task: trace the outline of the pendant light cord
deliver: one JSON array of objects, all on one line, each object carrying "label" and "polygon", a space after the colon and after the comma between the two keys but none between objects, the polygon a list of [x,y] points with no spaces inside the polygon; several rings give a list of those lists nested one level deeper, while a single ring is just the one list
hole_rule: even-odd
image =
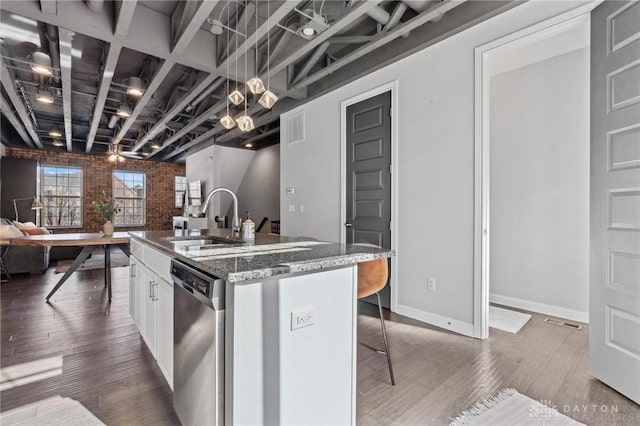
[{"label": "pendant light cord", "polygon": [[[247,67],[248,45],[248,15],[245,21],[245,52],[244,56],[245,66],[245,74],[244,79],[245,83],[244,90],[244,95],[245,117],[247,114],[247,102],[248,104],[247,95],[247,83],[246,85],[247,77]],[[248,4],[248,0],[245,0],[245,15],[247,12]],[[256,9],[256,20],[257,18],[257,7]]]},{"label": "pendant light cord", "polygon": [[267,15],[267,51],[268,49],[267,56],[267,90],[270,90],[270,29],[271,31],[270,22],[270,0],[267,0],[267,7],[268,11]]},{"label": "pendant light cord", "polygon": [[[226,60],[226,69],[227,73],[226,86],[226,92],[227,96],[225,96],[226,100],[226,106],[227,116],[229,116],[229,100],[228,96],[229,92],[229,67],[230,69],[229,61],[229,57],[227,57]],[[224,7],[227,9],[227,26],[230,22],[230,8],[228,8],[229,2],[226,3],[228,4]],[[230,42],[230,30],[227,29],[227,46],[229,46]]]}]

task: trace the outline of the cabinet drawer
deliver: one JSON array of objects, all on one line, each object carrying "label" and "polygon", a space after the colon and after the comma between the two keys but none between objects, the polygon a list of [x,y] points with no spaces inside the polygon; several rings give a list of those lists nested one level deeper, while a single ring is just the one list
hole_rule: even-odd
[{"label": "cabinet drawer", "polygon": [[143,253],[143,244],[139,242],[136,239],[132,238],[130,240],[130,251],[131,255],[135,256],[140,261],[144,262]]},{"label": "cabinet drawer", "polygon": [[171,284],[172,280],[170,273],[171,263],[171,258],[155,249],[145,245],[143,248],[143,261],[146,266],[157,274],[162,278]]}]

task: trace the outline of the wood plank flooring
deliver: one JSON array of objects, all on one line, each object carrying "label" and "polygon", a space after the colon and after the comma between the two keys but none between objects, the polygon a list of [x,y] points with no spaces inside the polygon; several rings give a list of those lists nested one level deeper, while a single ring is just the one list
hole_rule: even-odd
[{"label": "wood plank flooring", "polygon": [[[550,400],[561,411],[589,425],[640,425],[640,407],[588,375],[587,370],[587,327],[579,331],[543,323],[544,316],[535,314],[517,335],[491,329],[491,337],[484,341],[458,336],[388,312],[387,324],[397,385],[391,387],[385,357],[359,345],[358,360],[358,425],[442,425],[479,400],[487,397],[504,387],[512,387],[534,399]],[[128,314],[128,267],[112,268],[113,302],[107,305],[102,270],[76,272],[52,299],[50,304],[44,303],[44,297],[59,278],[51,268],[42,276],[17,275],[0,287],[0,364],[2,368],[62,356],[62,373],[0,392],[0,412],[57,395],[73,398],[81,403],[107,425],[178,425],[179,421],[173,412],[171,391]],[[359,341],[375,347],[382,347],[382,340],[377,311],[364,302],[360,307]]]}]

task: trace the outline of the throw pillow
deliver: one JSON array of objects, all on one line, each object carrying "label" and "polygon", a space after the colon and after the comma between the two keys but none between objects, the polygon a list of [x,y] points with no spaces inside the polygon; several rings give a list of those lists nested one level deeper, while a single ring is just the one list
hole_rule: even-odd
[{"label": "throw pillow", "polygon": [[33,229],[38,227],[32,222],[26,222],[24,223],[23,224],[24,229]]},{"label": "throw pillow", "polygon": [[19,230],[22,230],[24,228],[24,224],[18,221],[12,221],[13,225]]},{"label": "throw pillow", "polygon": [[44,235],[46,230],[47,229],[41,228],[26,228],[22,230],[22,232],[23,234],[28,236],[29,235]]},{"label": "throw pillow", "polygon": [[14,226],[10,225],[0,225],[0,239],[11,239],[23,236],[22,232]]}]

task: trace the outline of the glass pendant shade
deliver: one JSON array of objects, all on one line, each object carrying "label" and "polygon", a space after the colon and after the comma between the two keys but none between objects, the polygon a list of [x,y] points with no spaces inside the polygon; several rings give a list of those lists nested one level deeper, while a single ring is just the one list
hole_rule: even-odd
[{"label": "glass pendant shade", "polygon": [[37,52],[33,53],[31,65],[31,69],[35,72],[42,75],[48,75],[46,76],[52,75],[51,62],[50,56],[43,52]]},{"label": "glass pendant shade", "polygon": [[262,94],[265,90],[265,86],[262,80],[258,77],[255,77],[251,79],[246,83],[249,88],[250,91],[254,94]]},{"label": "glass pendant shade", "polygon": [[236,124],[235,120],[230,116],[227,114],[220,119],[220,122],[224,128],[228,130],[233,128]]},{"label": "glass pendant shade", "polygon": [[277,102],[278,98],[274,93],[269,90],[268,90],[263,93],[263,94],[259,100],[259,102],[263,107],[267,109],[271,109],[273,105]]},{"label": "glass pendant shade", "polygon": [[244,97],[240,91],[236,89],[231,93],[228,96],[229,101],[233,103],[234,105],[238,105],[242,103],[244,101]]},{"label": "glass pendant shade", "polygon": [[255,128],[254,123],[250,116],[249,116],[245,114],[236,119],[236,121],[238,125],[238,127],[241,131],[246,132],[253,130]]}]

